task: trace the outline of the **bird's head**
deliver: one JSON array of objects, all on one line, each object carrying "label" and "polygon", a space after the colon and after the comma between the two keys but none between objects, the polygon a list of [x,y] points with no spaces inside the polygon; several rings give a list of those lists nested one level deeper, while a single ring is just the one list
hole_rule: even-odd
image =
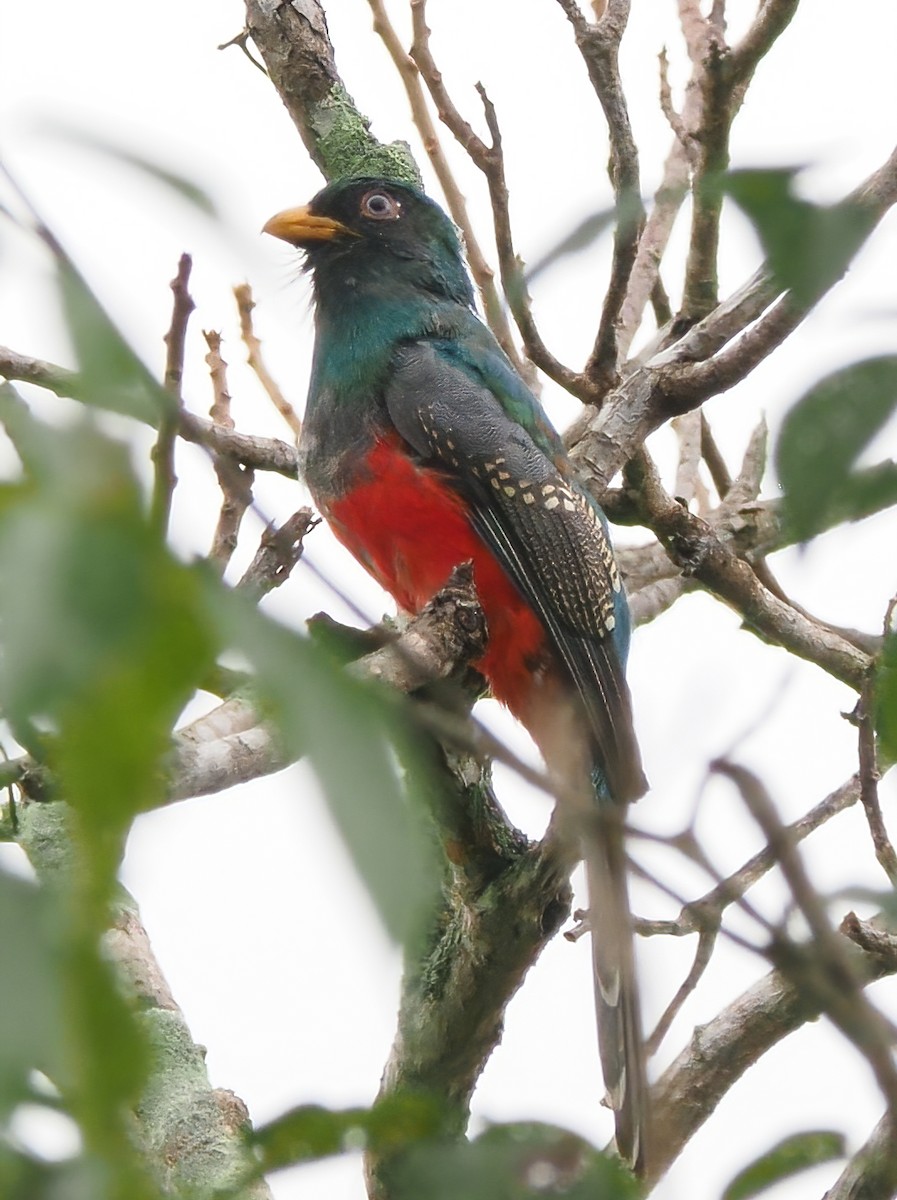
[{"label": "bird's head", "polygon": [[308,205],[283,211],[270,219],[262,230],[305,251],[319,300],[347,295],[348,290],[400,297],[404,291],[422,292],[469,306],[473,303],[472,287],[463,262],[460,240],[453,224],[441,208],[417,189],[405,183],[368,177],[337,180],[320,191]]}]

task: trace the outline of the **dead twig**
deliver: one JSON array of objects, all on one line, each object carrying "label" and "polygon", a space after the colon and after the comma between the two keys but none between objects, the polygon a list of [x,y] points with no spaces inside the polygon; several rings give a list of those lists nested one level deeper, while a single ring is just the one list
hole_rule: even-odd
[{"label": "dead twig", "polygon": [[610,145],[609,175],[615,202],[616,222],[611,270],[594,345],[584,372],[591,386],[593,401],[599,402],[619,380],[620,350],[617,331],[635,263],[645,218],[641,194],[638,156],[619,69],[619,47],[629,16],[630,0],[609,0],[600,19],[591,24],[585,17],[576,0],[558,0],[573,29],[575,38],[606,120]]},{"label": "dead twig", "polygon": [[[679,937],[719,926],[723,913],[728,906],[740,900],[750,888],[776,866],[777,859],[772,847],[766,846],[745,862],[740,868],[718,883],[700,898],[686,903],[675,920],[663,922],[638,922],[636,928],[642,936],[666,935]],[[858,802],[860,795],[859,777],[854,775],[801,818],[784,828],[792,844],[797,844],[834,817]]]},{"label": "dead twig", "polygon": [[163,535],[167,531],[174,491],[177,483],[174,460],[175,446],[178,429],[178,413],[182,405],[182,383],[187,325],[195,304],[188,291],[192,260],[188,254],[182,254],[176,275],[170,284],[173,295],[173,305],[170,327],[164,338],[167,349],[164,377],[164,386],[173,403],[161,413],[156,444],[153,448],[154,480],[151,508],[151,525]]},{"label": "dead twig", "polygon": [[688,999],[693,993],[710,963],[718,933],[718,928],[706,927],[700,932],[693,962],[687,976],[666,1008],[645,1043],[646,1053],[649,1057],[655,1054],[671,1026]]},{"label": "dead twig", "polygon": [[247,349],[247,362],[256,375],[273,404],[293,433],[297,443],[301,432],[301,421],[268,369],[263,356],[261,343],[254,331],[252,313],[255,306],[251,288],[247,282],[234,287],[233,291],[237,304],[242,338]]},{"label": "dead twig", "polygon": [[884,1095],[891,1115],[897,1119],[897,1074],[891,1052],[895,1031],[865,996],[853,961],[848,955],[843,939],[831,926],[821,897],[810,881],[791,835],[781,822],[769,795],[757,776],[738,764],[717,759],[711,766],[712,770],[732,780],[764,835],[798,907],[809,927],[812,937],[812,954],[780,935],[771,946],[771,955],[777,966],[804,989],[817,997],[820,1006],[867,1060]]},{"label": "dead twig", "polygon": [[[646,1173],[645,1185],[650,1188],[668,1169],[740,1077],[774,1046],[807,1022],[816,1019],[822,1010],[819,995],[779,970],[774,970],[736,999],[708,1023],[696,1029],[685,1049],[652,1087],[652,1111],[655,1115],[652,1140],[653,1154]],[[897,972],[897,959],[861,953],[853,957],[856,978],[861,985]]]},{"label": "dead twig", "polygon": [[305,536],[320,524],[320,519],[315,516],[310,508],[304,507],[298,510],[279,527],[269,526],[263,531],[257,552],[236,587],[249,590],[259,599],[284,582],[302,556]]},{"label": "dead twig", "polygon": [[[243,516],[253,501],[254,472],[233,458],[215,452],[213,459],[215,472],[222,492],[222,503],[209,557],[219,574],[223,574],[236,548],[238,535]],[[214,426],[233,431],[234,424],[231,414],[226,370],[227,366],[221,354],[221,335],[214,331],[203,331],[208,350],[205,360],[209,368],[213,391],[213,402],[210,409],[210,416]]]}]

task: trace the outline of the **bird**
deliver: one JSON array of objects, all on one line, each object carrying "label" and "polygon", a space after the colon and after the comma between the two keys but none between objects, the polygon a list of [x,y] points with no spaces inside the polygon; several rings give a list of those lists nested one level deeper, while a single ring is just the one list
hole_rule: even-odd
[{"label": "bird", "polygon": [[602,510],[578,480],[562,442],[535,396],[479,317],[458,231],[441,207],[415,185],[388,178],[348,177],[329,182],[307,205],[284,210],[267,221],[263,231],[303,251],[313,287],[315,341],[307,406],[299,446],[300,465],[313,499],[336,536],[406,612],[415,613],[442,587],[455,567],[469,561],[489,636],[484,654],[475,663],[494,695],[525,726],[568,797],[566,818],[587,868],[600,1055],[608,1105],[614,1110],[617,1152],[638,1173],[644,1166],[648,1133],[648,1094],[627,885],[624,823],[627,806],[647,790],[624,673],[632,623]]}]

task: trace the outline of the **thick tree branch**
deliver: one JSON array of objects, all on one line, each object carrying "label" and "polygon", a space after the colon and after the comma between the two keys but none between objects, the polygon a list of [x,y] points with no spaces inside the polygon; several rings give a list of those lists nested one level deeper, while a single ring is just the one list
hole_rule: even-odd
[{"label": "thick tree branch", "polygon": [[[421,965],[406,972],[396,1039],[381,1082],[380,1097],[405,1089],[438,1095],[448,1103],[445,1132],[460,1136],[466,1126],[471,1095],[484,1065],[501,1036],[505,1009],[530,967],[565,919],[570,907],[569,865],[546,855],[538,848],[506,847],[494,861],[499,868],[485,886],[471,888],[471,877],[466,875],[461,895],[456,898]],[[367,1163],[370,1200],[388,1200],[390,1194],[386,1178],[389,1162],[373,1158]]]},{"label": "thick tree branch", "polygon": [[[261,718],[250,697],[235,697],[175,734],[170,772],[171,782],[169,801],[207,794],[281,770],[298,756],[286,756],[275,733]],[[484,626],[469,574],[465,579],[463,567],[397,638],[351,665],[352,673],[408,692],[449,677],[465,662],[483,652]]]}]

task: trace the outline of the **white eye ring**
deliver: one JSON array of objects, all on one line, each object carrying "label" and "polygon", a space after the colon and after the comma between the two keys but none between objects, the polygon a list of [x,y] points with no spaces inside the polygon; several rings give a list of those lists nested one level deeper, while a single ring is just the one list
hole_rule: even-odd
[{"label": "white eye ring", "polygon": [[360,214],[369,219],[382,221],[399,219],[401,212],[401,205],[395,197],[384,191],[376,189],[366,192],[360,202]]}]

